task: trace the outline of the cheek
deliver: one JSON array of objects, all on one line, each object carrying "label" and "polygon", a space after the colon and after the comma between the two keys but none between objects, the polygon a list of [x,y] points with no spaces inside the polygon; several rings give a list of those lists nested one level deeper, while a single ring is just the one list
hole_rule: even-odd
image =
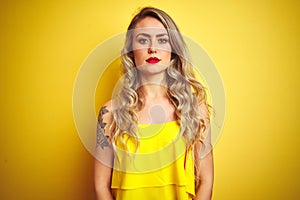
[{"label": "cheek", "polygon": [[171,46],[167,45],[167,46],[162,47],[159,51],[160,56],[166,60],[169,60],[170,62],[172,51],[172,50]]},{"label": "cheek", "polygon": [[134,50],[133,53],[135,64],[137,66],[144,64],[145,57],[147,56],[147,50],[143,49],[138,49],[140,50]]},{"label": "cheek", "polygon": [[171,52],[169,51],[163,51],[161,54],[161,58],[162,58],[164,62],[165,60],[165,63],[169,63],[171,59]]}]

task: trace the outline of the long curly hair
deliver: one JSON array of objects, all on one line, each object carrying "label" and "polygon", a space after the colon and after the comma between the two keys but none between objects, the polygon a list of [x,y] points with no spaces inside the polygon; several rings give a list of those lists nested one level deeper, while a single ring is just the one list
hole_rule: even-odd
[{"label": "long curly hair", "polygon": [[203,103],[208,108],[206,92],[204,87],[196,78],[191,62],[189,53],[183,38],[176,24],[168,14],[159,9],[151,7],[144,7],[139,13],[135,15],[128,27],[124,46],[121,58],[124,77],[122,87],[118,95],[113,104],[114,128],[112,141],[115,145],[117,138],[125,148],[126,146],[126,138],[122,136],[126,135],[134,138],[137,146],[139,144],[136,132],[138,124],[138,117],[137,112],[144,107],[144,97],[141,88],[141,84],[138,72],[135,65],[132,48],[133,37],[132,32],[138,22],[146,17],[152,17],[160,21],[168,32],[169,39],[172,50],[171,61],[169,66],[166,70],[167,88],[167,95],[169,100],[175,108],[175,115],[180,124],[180,132],[185,140],[187,148],[191,148],[197,140],[203,141],[203,131],[206,127],[199,113],[199,105]]}]

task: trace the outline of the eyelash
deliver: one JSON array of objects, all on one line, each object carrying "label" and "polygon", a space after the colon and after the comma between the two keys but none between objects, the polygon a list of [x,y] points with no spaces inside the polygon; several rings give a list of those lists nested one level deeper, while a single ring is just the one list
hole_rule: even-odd
[{"label": "eyelash", "polygon": [[162,44],[166,44],[168,41],[168,39],[164,38],[160,39],[158,39],[159,43]]},{"label": "eyelash", "polygon": [[148,40],[143,38],[142,38],[137,41],[141,44],[145,44],[148,43]]},{"label": "eyelash", "polygon": [[[142,38],[137,40],[139,41],[138,42],[141,44],[146,44],[150,41],[148,39]],[[160,38],[162,39],[158,39],[158,43],[160,44],[164,44],[168,43],[168,39],[164,38]]]}]

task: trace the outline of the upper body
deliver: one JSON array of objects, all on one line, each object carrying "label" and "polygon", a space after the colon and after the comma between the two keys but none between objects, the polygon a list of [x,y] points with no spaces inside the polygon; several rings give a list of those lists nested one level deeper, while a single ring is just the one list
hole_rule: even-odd
[{"label": "upper body", "polygon": [[[157,172],[166,174],[173,169],[179,181],[181,176],[193,181],[192,184],[188,183],[194,191],[188,191],[186,195],[187,199],[210,200],[212,195],[213,177],[213,158],[210,143],[210,118],[204,88],[195,78],[191,68],[188,63],[189,59],[185,49],[183,40],[173,20],[163,11],[153,8],[144,8],[140,13],[136,15],[129,26],[122,58],[124,77],[124,85],[116,99],[108,102],[101,108],[98,119],[96,156],[95,163],[95,186],[97,199],[129,199],[121,196],[140,195],[146,195],[152,193],[163,195],[160,190],[151,187],[128,191],[123,189],[119,190],[113,187],[124,183],[117,180],[116,173],[122,178],[138,180],[145,178],[150,180]],[[147,144],[151,150],[153,143],[159,142],[161,134],[165,134],[166,131],[175,137],[179,136],[184,148],[184,154],[178,157],[169,165],[161,167],[157,170],[148,171],[131,176],[129,171],[116,167],[117,161],[119,167],[123,165],[117,150],[121,149],[126,151],[133,146],[130,153],[135,154],[144,153]],[[157,142],[154,138],[151,143],[143,142],[141,136],[137,130],[141,130],[141,124],[166,124],[166,130],[158,131]],[[170,198],[184,199],[180,195],[176,197],[176,191],[181,188],[169,188],[165,186],[163,190],[168,191]],[[188,164],[193,173],[185,173]],[[203,151],[205,142],[207,148]],[[187,156],[191,158],[188,162]]]}]

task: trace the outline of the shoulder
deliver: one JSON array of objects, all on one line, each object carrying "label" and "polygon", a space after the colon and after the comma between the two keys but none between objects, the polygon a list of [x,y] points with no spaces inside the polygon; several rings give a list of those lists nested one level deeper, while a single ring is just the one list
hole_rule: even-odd
[{"label": "shoulder", "polygon": [[207,103],[203,102],[201,103],[199,103],[198,107],[199,105],[199,109],[200,117],[202,119],[210,120],[210,116],[209,105]]},{"label": "shoulder", "polygon": [[110,100],[106,102],[100,109],[100,114],[102,110],[109,112],[113,111],[112,110],[112,100]]}]

